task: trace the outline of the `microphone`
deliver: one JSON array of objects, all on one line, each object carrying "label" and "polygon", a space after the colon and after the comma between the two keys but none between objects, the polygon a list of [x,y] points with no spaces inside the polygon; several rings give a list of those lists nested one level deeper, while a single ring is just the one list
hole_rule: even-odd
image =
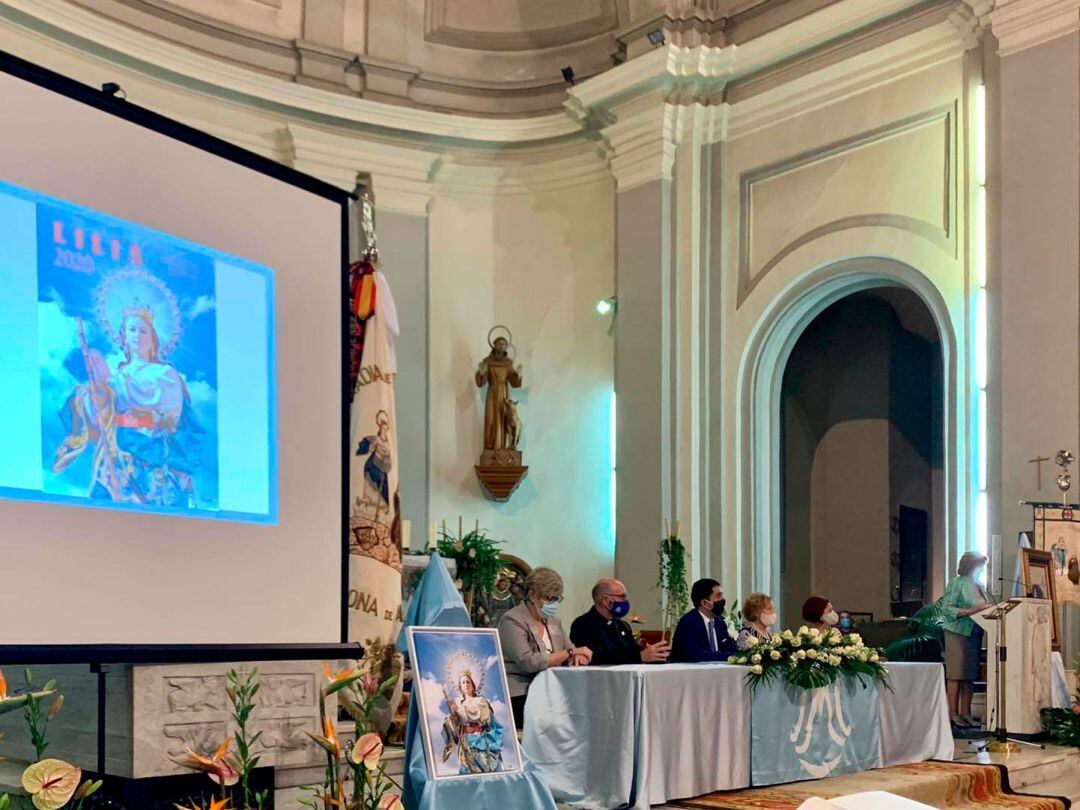
[{"label": "microphone", "polygon": [[1012,579],[1000,577],[999,576],[998,581],[1002,583],[1006,582],[1022,586],[1026,597],[1029,598],[1031,597],[1031,592],[1027,585],[1023,582]]}]

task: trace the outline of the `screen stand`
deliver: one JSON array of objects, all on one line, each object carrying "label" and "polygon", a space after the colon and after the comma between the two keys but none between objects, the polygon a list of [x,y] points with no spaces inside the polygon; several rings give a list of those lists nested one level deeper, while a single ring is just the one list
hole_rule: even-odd
[{"label": "screen stand", "polygon": [[97,662],[90,664],[90,672],[97,674],[97,778],[103,778],[105,774],[106,752],[106,705],[107,701],[106,680],[110,665]]}]

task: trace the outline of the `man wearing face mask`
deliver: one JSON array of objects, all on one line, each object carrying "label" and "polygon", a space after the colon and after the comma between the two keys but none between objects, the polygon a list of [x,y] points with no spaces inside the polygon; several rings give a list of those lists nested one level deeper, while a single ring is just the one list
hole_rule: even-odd
[{"label": "man wearing face mask", "polygon": [[712,579],[702,579],[694,583],[691,589],[691,598],[694,608],[682,616],[673,635],[671,660],[675,662],[690,663],[724,661],[737,650],[736,642],[729,634],[723,615],[726,603],[720,583]]},{"label": "man wearing face mask", "polygon": [[592,652],[591,665],[598,666],[662,662],[667,660],[670,646],[664,641],[641,648],[635,640],[629,625],[623,618],[629,613],[629,601],[625,586],[620,581],[613,579],[601,579],[592,589],[593,606],[587,613],[575,619],[571,626],[570,637],[576,647],[588,647]]}]

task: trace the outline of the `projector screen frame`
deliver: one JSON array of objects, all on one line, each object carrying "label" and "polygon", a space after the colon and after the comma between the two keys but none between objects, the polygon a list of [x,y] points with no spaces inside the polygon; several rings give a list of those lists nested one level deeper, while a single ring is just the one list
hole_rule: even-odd
[{"label": "projector screen frame", "polygon": [[[357,198],[356,194],[165,116],[21,58],[0,49],[0,72],[91,107],[338,204],[340,208],[340,278],[341,430],[340,455],[341,478],[340,521],[341,529],[339,643],[348,644],[349,514],[349,478],[350,378],[349,243],[349,203]],[[105,661],[120,648],[126,648],[128,654],[141,646],[147,653],[139,663],[151,663],[156,651],[162,662],[174,661],[179,650],[214,649],[214,655],[224,654],[230,646],[238,655],[251,652],[246,645],[135,645],[92,644],[78,646],[84,662]],[[0,649],[30,658],[37,654],[45,658],[56,654],[57,645],[24,645],[0,645]],[[306,646],[314,649],[320,645],[251,645],[264,649],[275,646],[292,647],[296,653]]]}]

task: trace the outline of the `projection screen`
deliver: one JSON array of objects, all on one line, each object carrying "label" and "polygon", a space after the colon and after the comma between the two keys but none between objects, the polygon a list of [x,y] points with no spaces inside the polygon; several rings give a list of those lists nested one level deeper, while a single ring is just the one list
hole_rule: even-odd
[{"label": "projection screen", "polygon": [[0,613],[0,644],[130,643],[135,644],[329,643],[342,641],[343,503],[343,266],[347,195],[328,185],[5,55],[0,59],[0,350]]}]

